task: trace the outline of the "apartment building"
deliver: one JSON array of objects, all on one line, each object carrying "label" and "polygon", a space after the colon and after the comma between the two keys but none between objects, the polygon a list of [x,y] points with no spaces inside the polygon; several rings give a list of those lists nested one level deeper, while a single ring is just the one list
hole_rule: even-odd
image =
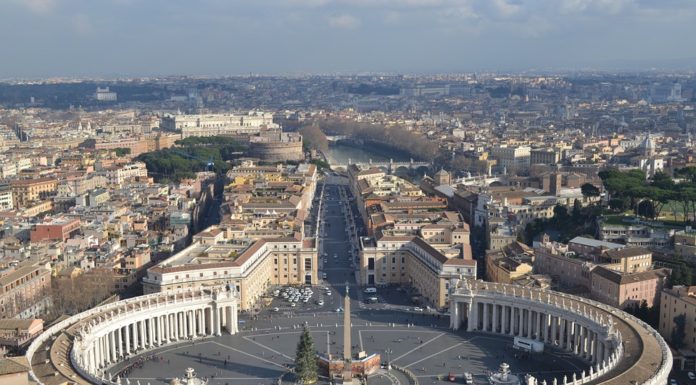
[{"label": "apartment building", "polygon": [[20,208],[25,207],[30,203],[42,200],[56,193],[58,183],[57,179],[45,177],[44,178],[13,180],[10,183],[12,191],[15,208]]},{"label": "apartment building", "polygon": [[10,184],[6,183],[0,185],[0,211],[10,210],[14,207],[14,203],[12,189]]},{"label": "apartment building", "polygon": [[0,318],[35,318],[45,309],[48,304],[46,295],[51,286],[51,269],[49,264],[45,263],[37,263],[26,261],[14,266],[8,267],[0,272]]},{"label": "apartment building", "polygon": [[141,162],[136,162],[128,164],[122,166],[116,165],[105,168],[99,171],[98,175],[102,175],[105,176],[109,185],[120,185],[129,180],[136,178],[145,178],[148,176],[145,163]]},{"label": "apartment building", "polygon": [[661,335],[668,341],[672,340],[672,335],[676,326],[675,319],[680,316],[683,316],[685,321],[684,330],[685,334],[683,350],[690,350],[696,353],[696,286],[675,286],[670,289],[666,288],[662,290],[660,298],[660,310],[658,330]]}]

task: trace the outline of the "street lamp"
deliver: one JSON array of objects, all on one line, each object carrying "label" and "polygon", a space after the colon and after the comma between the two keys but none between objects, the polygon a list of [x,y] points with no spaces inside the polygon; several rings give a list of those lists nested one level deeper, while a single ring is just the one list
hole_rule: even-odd
[{"label": "street lamp", "polygon": [[387,370],[391,370],[391,367],[390,354],[393,352],[391,348],[387,348],[389,349],[385,349],[385,353],[387,354]]}]

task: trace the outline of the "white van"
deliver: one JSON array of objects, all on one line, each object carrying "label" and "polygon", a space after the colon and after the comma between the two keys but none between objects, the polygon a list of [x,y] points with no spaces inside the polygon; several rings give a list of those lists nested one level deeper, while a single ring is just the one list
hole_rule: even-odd
[{"label": "white van", "polygon": [[364,293],[371,294],[372,294],[377,292],[377,289],[373,287],[369,287],[364,290]]}]

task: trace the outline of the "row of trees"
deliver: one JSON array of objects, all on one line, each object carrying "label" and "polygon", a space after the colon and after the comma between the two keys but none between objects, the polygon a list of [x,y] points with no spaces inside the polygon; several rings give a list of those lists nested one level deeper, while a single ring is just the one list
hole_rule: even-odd
[{"label": "row of trees", "polygon": [[73,315],[92,308],[96,306],[116,292],[116,279],[114,275],[110,270],[102,269],[93,269],[92,271],[81,273],[75,276],[60,276],[53,278],[50,293],[46,293],[50,296],[51,304],[44,316],[47,320],[53,320],[64,314]]},{"label": "row of trees", "polygon": [[301,127],[299,130],[303,137],[303,143],[306,148],[310,149],[314,149],[320,151],[328,151],[328,140],[326,136],[318,125],[314,123]]},{"label": "row of trees", "polygon": [[696,217],[696,166],[675,170],[675,176],[682,178],[678,183],[665,173],[658,172],[650,179],[646,179],[646,174],[639,170],[620,171],[616,169],[610,169],[599,172],[605,188],[612,195],[609,204],[610,208],[619,211],[634,210],[637,215],[653,219],[660,217],[665,206],[672,202],[681,206],[685,222]]}]

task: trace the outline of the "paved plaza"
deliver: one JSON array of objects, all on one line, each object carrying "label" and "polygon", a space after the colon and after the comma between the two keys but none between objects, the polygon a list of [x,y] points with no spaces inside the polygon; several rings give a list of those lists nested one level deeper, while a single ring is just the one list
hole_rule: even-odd
[{"label": "paved plaza", "polygon": [[[290,316],[280,316],[245,322],[245,329],[237,335],[225,335],[215,338],[182,343],[146,353],[114,367],[110,372],[114,375],[120,373],[133,384],[139,381],[141,385],[168,384],[172,377],[181,376],[186,367],[193,367],[200,377],[208,378],[211,384],[274,384],[292,363],[302,324],[309,324],[317,353],[340,355],[343,346],[341,314],[325,313],[307,313]],[[563,353],[543,353],[537,356],[517,357],[510,347],[512,339],[483,333],[452,332],[448,330],[446,317],[439,319],[429,315],[412,314],[390,311],[360,311],[352,317],[353,354],[361,350],[381,354],[383,360],[408,369],[414,373],[422,384],[445,384],[445,380],[437,380],[438,375],[444,378],[451,372],[460,376],[465,372],[473,373],[477,383],[485,383],[486,372],[497,368],[501,362],[508,362],[514,372],[533,374],[540,379],[556,377],[560,374],[587,368],[581,360]],[[393,383],[386,376],[369,383]],[[400,322],[393,325],[390,320]]]}]

